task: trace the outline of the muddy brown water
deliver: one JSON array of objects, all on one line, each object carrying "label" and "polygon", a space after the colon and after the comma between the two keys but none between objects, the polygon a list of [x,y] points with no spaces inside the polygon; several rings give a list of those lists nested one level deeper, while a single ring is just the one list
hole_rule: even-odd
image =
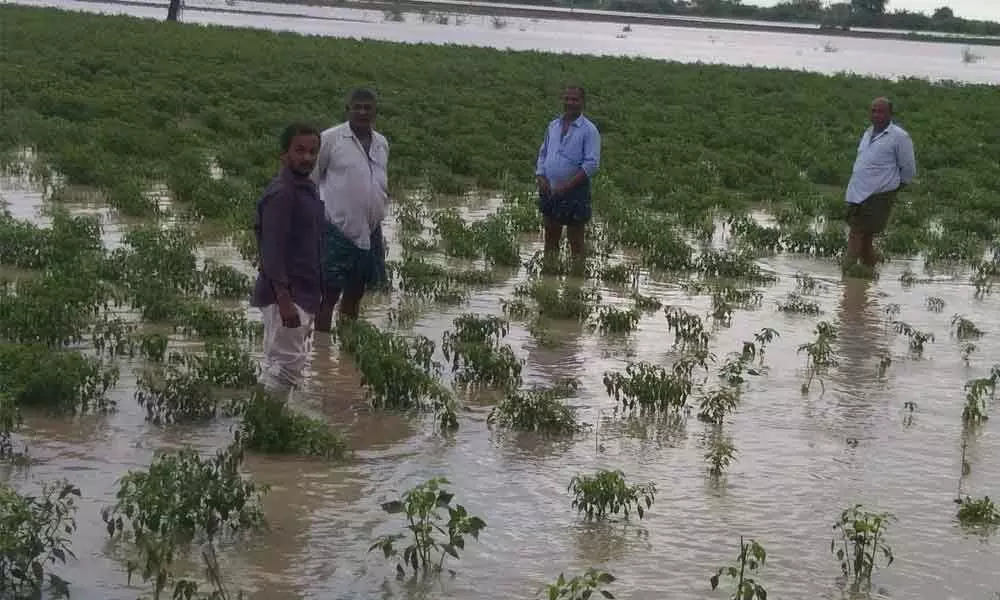
[{"label": "muddy brown water", "polygon": [[[1000,554],[994,540],[960,529],[955,519],[962,427],[963,383],[988,371],[1000,348],[997,296],[975,301],[967,276],[940,274],[934,282],[903,288],[898,277],[907,268],[924,273],[921,261],[896,261],[884,266],[878,282],[842,281],[835,262],[783,255],[759,261],[780,277],[758,309],[737,311],[731,327],[716,330],[711,349],[722,358],[763,327],[774,327],[782,335],[767,351],[767,374],[748,383],[738,410],[725,422],[739,455],[720,485],[709,482],[701,443],[709,429],[692,417],[680,430],[661,430],[616,419],[600,378],[606,370],[622,370],[629,360],[669,364],[672,338],[662,312],[643,317],[639,330],[623,341],[569,326],[558,328],[559,347],[541,348],[520,324],[513,324],[507,340],[526,362],[526,382],[545,383],[559,377],[578,377],[583,385],[573,402],[586,422],[601,422],[599,443],[593,435],[560,444],[492,432],[485,423],[490,400],[472,400],[453,439],[436,436],[427,421],[371,413],[365,408],[358,372],[327,338],[318,336],[311,362],[308,389],[294,399],[299,407],[343,427],[357,456],[351,463],[333,465],[298,459],[250,456],[245,469],[258,481],[273,486],[265,502],[268,532],[224,547],[221,558],[225,575],[259,599],[478,598],[532,598],[562,571],[573,575],[590,566],[604,567],[619,578],[612,588],[618,597],[640,600],[724,598],[723,593],[709,591],[708,576],[735,557],[739,536],[758,538],[770,554],[761,578],[773,599],[842,598],[838,564],[830,554],[831,524],[842,509],[856,502],[898,515],[887,537],[897,557],[893,566],[877,573],[873,595],[884,598],[990,600],[1000,589]],[[155,449],[190,445],[208,453],[230,442],[232,421],[221,419],[209,426],[160,429],[148,424],[133,397],[134,365],[123,364],[116,414],[70,420],[29,416],[22,436],[37,463],[25,470],[0,471],[17,489],[34,490],[43,482],[67,478],[83,489],[72,546],[78,558],[58,572],[72,583],[73,598],[88,600],[132,600],[144,591],[127,585],[123,566],[113,558],[98,511],[112,502],[117,479],[130,469],[146,468]],[[479,543],[470,543],[461,560],[451,563],[458,576],[424,587],[396,583],[393,565],[366,551],[373,537],[400,529],[400,522],[382,513],[379,503],[432,476],[448,476],[459,501],[489,523]],[[571,476],[601,468],[621,468],[633,481],[657,483],[656,502],[642,522],[594,525],[582,522],[571,508],[566,487]],[[795,352],[821,318],[840,324],[839,367],[828,374],[825,393],[801,394],[804,359]],[[972,470],[963,491],[975,496],[1000,494],[1000,437],[992,421],[968,442]],[[523,275],[473,296],[466,306],[426,311],[414,330],[438,341],[455,316],[466,312],[499,313],[500,300],[510,296]],[[14,215],[45,223],[43,193],[24,178],[0,178],[0,194]],[[796,271],[809,272],[824,283],[814,296],[824,312],[818,318],[781,314],[774,304],[794,288]],[[709,297],[687,295],[676,282],[642,278],[640,292],[703,314],[711,310]],[[901,305],[900,319],[937,336],[919,360],[909,356],[905,339],[892,332],[885,309],[890,302]],[[965,314],[986,332],[968,368],[948,330],[953,313]],[[106,209],[90,204],[70,208],[101,215],[108,245],[115,245],[126,227]],[[365,305],[365,316],[384,327],[393,299],[382,295]],[[224,243],[209,243],[204,252],[240,265],[238,254]],[[465,215],[480,219],[496,207],[496,200],[471,201]],[[894,360],[884,379],[877,377],[877,356],[887,348]],[[604,303],[626,303],[622,288],[601,287]],[[936,314],[924,306],[929,295],[944,299],[946,309]],[[398,254],[391,217],[387,229],[392,256]],[[522,250],[525,258],[541,247],[532,237]],[[907,420],[906,401],[916,401],[918,409]]]}]

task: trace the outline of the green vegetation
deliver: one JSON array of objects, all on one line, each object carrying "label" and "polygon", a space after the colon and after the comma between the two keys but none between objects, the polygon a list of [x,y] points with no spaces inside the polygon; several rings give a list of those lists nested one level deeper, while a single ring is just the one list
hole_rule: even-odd
[{"label": "green vegetation", "polygon": [[715,590],[719,585],[721,576],[725,574],[732,580],[734,589],[733,591],[732,600],[767,600],[767,590],[754,578],[765,564],[767,556],[766,550],[756,541],[752,539],[745,542],[741,535],[740,542],[741,549],[734,566],[719,568],[717,573],[710,578],[711,589]]},{"label": "green vegetation", "polygon": [[[712,346],[746,311],[769,311],[775,321],[800,322],[822,314],[815,295],[827,286],[803,272],[777,309],[768,288],[779,279],[761,260],[783,252],[834,261],[844,249],[843,193],[868,103],[874,95],[891,94],[919,149],[921,179],[904,193],[880,249],[885,257],[916,256],[969,278],[978,300],[989,294],[1000,269],[1000,222],[994,218],[1000,187],[1000,137],[983,123],[1000,122],[994,88],[903,79],[897,82],[770,70],[315,38],[272,32],[196,27],[3,5],[6,59],[1,62],[0,161],[44,185],[48,225],[42,227],[0,212],[0,461],[20,456],[23,419],[37,410],[67,416],[114,411],[111,393],[121,379],[135,374],[135,398],[151,425],[170,431],[236,417],[234,444],[207,460],[189,449],[164,454],[122,479],[116,504],[103,515],[124,561],[162,598],[229,597],[214,551],[225,535],[256,531],[263,523],[260,487],[239,474],[244,450],[340,459],[350,456],[346,439],[330,425],[253,391],[260,329],[237,304],[248,291],[256,250],[250,227],[255,199],[275,171],[275,133],[292,118],[331,124],[339,95],[378,72],[380,127],[393,142],[392,189],[400,255],[390,263],[388,325],[360,321],[338,328],[335,342],[356,368],[373,410],[435,415],[441,445],[455,443],[447,434],[475,419],[477,404],[495,400],[486,421],[497,428],[571,439],[586,429],[564,385],[534,386],[515,340],[530,334],[537,347],[556,347],[592,328],[627,348],[650,319],[667,329],[660,357],[631,360],[603,374],[607,421],[645,439],[683,431],[694,412],[707,431],[702,455],[716,485],[737,454],[726,424],[738,417],[744,391],[767,379],[765,352],[779,335],[769,327],[732,348]],[[582,76],[589,92],[588,112],[603,131],[605,164],[594,184],[595,220],[587,238],[591,253],[583,267],[522,254],[521,235],[539,232],[530,165],[562,80]],[[371,546],[415,573],[436,573],[484,528],[435,479],[382,508],[407,515],[407,533],[382,537]],[[61,534],[34,539],[24,531],[63,531],[75,487],[29,499],[3,487],[0,502],[12,519],[0,518],[0,583],[32,592],[53,579],[47,565],[64,559],[69,539]],[[893,555],[883,540],[887,516],[853,508],[838,521],[834,551],[844,573],[860,584]],[[572,478],[573,507],[592,520],[645,512],[655,499],[655,485],[630,485],[619,470]],[[983,331],[963,315],[916,330],[892,303],[884,315],[916,356],[944,330],[952,331],[967,364]],[[808,361],[803,393],[840,365],[839,316],[816,323],[813,340],[791,340]],[[100,220],[65,210],[81,194],[143,221],[124,224],[121,244],[105,245]],[[967,383],[961,419],[969,432],[988,420],[1000,368]],[[755,542],[742,543],[738,566],[715,575],[733,574],[740,597],[766,596],[754,577],[766,554]],[[591,571],[547,588],[551,599],[605,595],[609,574]],[[496,302],[504,318],[465,311],[475,291],[515,281],[515,293]],[[473,220],[451,204],[462,192],[499,197],[490,213]],[[208,582],[185,578],[179,565],[196,540],[208,540],[202,555]],[[236,247],[246,263],[229,265],[200,257],[207,237]],[[455,315],[450,330],[415,334],[424,312],[444,308]],[[643,295],[646,281],[671,285],[675,294]],[[969,501],[968,515],[991,515],[986,501]],[[945,303],[930,296],[925,304],[935,319]],[[725,223],[724,244],[715,244],[717,224]],[[903,285],[925,283],[912,272]],[[881,376],[892,361],[883,354]]]}]

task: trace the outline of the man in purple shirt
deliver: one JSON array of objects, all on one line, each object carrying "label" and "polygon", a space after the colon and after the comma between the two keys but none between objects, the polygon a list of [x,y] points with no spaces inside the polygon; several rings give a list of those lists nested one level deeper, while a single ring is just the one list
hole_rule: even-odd
[{"label": "man in purple shirt", "polygon": [[250,305],[261,309],[264,327],[263,356],[260,383],[268,392],[284,394],[301,385],[314,318],[319,308],[322,293],[321,244],[324,222],[324,208],[314,184],[309,176],[316,162],[320,147],[320,135],[317,129],[305,124],[292,124],[285,129],[280,138],[281,168],[258,202],[255,229],[259,249],[260,267]]},{"label": "man in purple shirt", "polygon": [[565,88],[563,95],[564,112],[548,124],[536,163],[536,180],[539,197],[539,208],[544,220],[545,254],[548,259],[558,255],[563,226],[566,230],[573,261],[581,262],[584,254],[585,228],[591,217],[591,180],[598,170],[601,150],[601,139],[598,129],[583,113],[586,93],[582,87],[573,85]]}]

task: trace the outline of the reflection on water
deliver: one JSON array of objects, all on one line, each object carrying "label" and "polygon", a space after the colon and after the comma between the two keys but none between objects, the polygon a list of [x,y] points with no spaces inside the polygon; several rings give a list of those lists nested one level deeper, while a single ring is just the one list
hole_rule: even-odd
[{"label": "reflection on water", "polygon": [[[783,68],[828,73],[853,72],[890,78],[915,77],[1000,84],[1000,46],[972,46],[981,61],[966,65],[962,58],[962,45],[844,37],[831,40],[829,36],[632,24],[632,31],[621,38],[621,23],[609,22],[554,20],[506,17],[507,27],[497,28],[488,15],[468,15],[461,25],[425,23],[419,14],[406,13],[404,22],[385,21],[382,11],[329,6],[310,6],[261,2],[240,2],[240,10],[253,9],[269,13],[265,15],[203,11],[198,7],[225,10],[223,3],[206,0],[188,0],[181,20],[190,23],[258,28],[326,36],[375,39],[401,42],[469,45],[509,49],[652,58],[680,61]],[[16,0],[20,4],[165,19],[167,2],[150,2],[148,6],[106,4],[76,0]]]},{"label": "reflection on water", "polygon": [[[648,599],[712,599],[705,576],[735,557],[739,536],[756,537],[769,551],[766,586],[777,598],[835,598],[838,566],[829,553],[829,525],[842,508],[857,501],[901,515],[890,534],[898,560],[877,579],[896,598],[979,598],[1000,585],[995,572],[999,551],[955,529],[953,503],[960,451],[962,384],[985,373],[1000,349],[998,298],[973,301],[973,290],[962,278],[903,289],[898,278],[907,267],[919,273],[919,263],[885,264],[879,281],[842,280],[835,263],[787,255],[762,258],[762,266],[780,277],[757,310],[736,311],[732,326],[713,333],[712,350],[722,358],[766,326],[782,334],[767,350],[765,374],[746,383],[740,406],[723,427],[737,448],[736,461],[720,484],[709,483],[704,456],[705,425],[692,418],[644,419],[619,415],[601,383],[604,372],[623,370],[630,359],[670,366],[673,340],[662,311],[645,315],[627,341],[593,332],[579,323],[551,324],[552,345],[537,342],[522,323],[513,325],[507,341],[524,360],[528,384],[551,384],[562,378],[579,378],[582,388],[568,401],[599,430],[562,443],[491,431],[484,421],[493,400],[484,394],[471,399],[460,430],[448,438],[435,435],[425,418],[373,413],[366,404],[356,368],[331,339],[316,336],[307,389],[293,399],[297,406],[344,428],[357,457],[343,466],[279,457],[248,457],[246,471],[273,488],[265,503],[271,531],[225,547],[220,558],[228,580],[263,600],[290,598],[526,598],[564,571],[570,576],[596,565],[619,577],[613,588],[619,598]],[[60,572],[73,583],[73,597],[88,600],[133,600],[141,590],[128,587],[122,567],[108,550],[99,508],[114,501],[115,481],[128,470],[147,466],[155,449],[188,444],[209,453],[231,440],[231,420],[200,427],[159,429],[148,425],[132,396],[134,365],[124,364],[117,414],[62,421],[29,414],[25,437],[38,465],[6,475],[21,489],[34,489],[42,482],[67,477],[83,489],[73,547],[79,558]],[[459,574],[425,589],[395,582],[393,564],[366,551],[375,536],[401,530],[404,523],[378,507],[419,481],[447,475],[459,502],[488,522],[480,543],[470,542],[461,560],[451,562]],[[628,526],[581,523],[566,488],[572,476],[601,468],[621,468],[634,483],[656,482],[658,497],[646,519]],[[817,319],[780,313],[772,307],[794,287],[796,271],[809,272],[824,284],[812,297],[840,331],[835,346],[841,364],[829,373],[826,394],[801,395],[802,371],[798,346],[811,340]],[[474,294],[467,306],[427,309],[413,330],[436,341],[462,312],[500,314],[500,300],[511,297],[524,273]],[[1000,474],[1000,438],[988,426],[970,447],[969,494],[989,494]],[[888,329],[882,304],[899,303],[904,321],[937,335],[921,360],[908,356],[905,339]],[[688,296],[669,278],[643,278],[638,291],[705,316],[711,305],[705,296]],[[964,314],[988,333],[968,369],[948,333],[951,313]],[[38,220],[41,193],[23,193],[17,181],[0,179],[0,192],[15,213]],[[383,326],[394,297],[373,297],[365,307],[365,316]],[[212,257],[246,267],[228,244],[210,242]],[[629,291],[601,287],[605,304],[627,304]],[[906,399],[918,403],[911,428],[901,426],[900,409]],[[926,295],[939,296],[949,309],[939,314],[925,309]],[[894,361],[883,378],[876,373],[880,356],[890,352]],[[128,227],[107,214],[106,229],[118,237]],[[522,256],[529,257],[540,243],[527,241]],[[469,212],[480,219],[496,205]],[[390,226],[390,249],[399,248]]]}]

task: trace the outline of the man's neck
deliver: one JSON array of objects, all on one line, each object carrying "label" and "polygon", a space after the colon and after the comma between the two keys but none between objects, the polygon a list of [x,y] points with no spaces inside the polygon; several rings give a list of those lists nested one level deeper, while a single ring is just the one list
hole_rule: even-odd
[{"label": "man's neck", "polygon": [[873,134],[879,134],[883,132],[888,129],[888,127],[892,124],[890,120],[889,122],[887,122],[882,126],[881,127],[873,125]]},{"label": "man's neck", "polygon": [[564,113],[563,118],[564,122],[571,123],[575,121],[581,116],[582,116],[582,113],[581,113],[574,115]]},{"label": "man's neck", "polygon": [[363,139],[369,139],[372,135],[372,131],[370,127],[357,127],[353,124],[349,124],[350,128],[353,134],[357,137]]}]

